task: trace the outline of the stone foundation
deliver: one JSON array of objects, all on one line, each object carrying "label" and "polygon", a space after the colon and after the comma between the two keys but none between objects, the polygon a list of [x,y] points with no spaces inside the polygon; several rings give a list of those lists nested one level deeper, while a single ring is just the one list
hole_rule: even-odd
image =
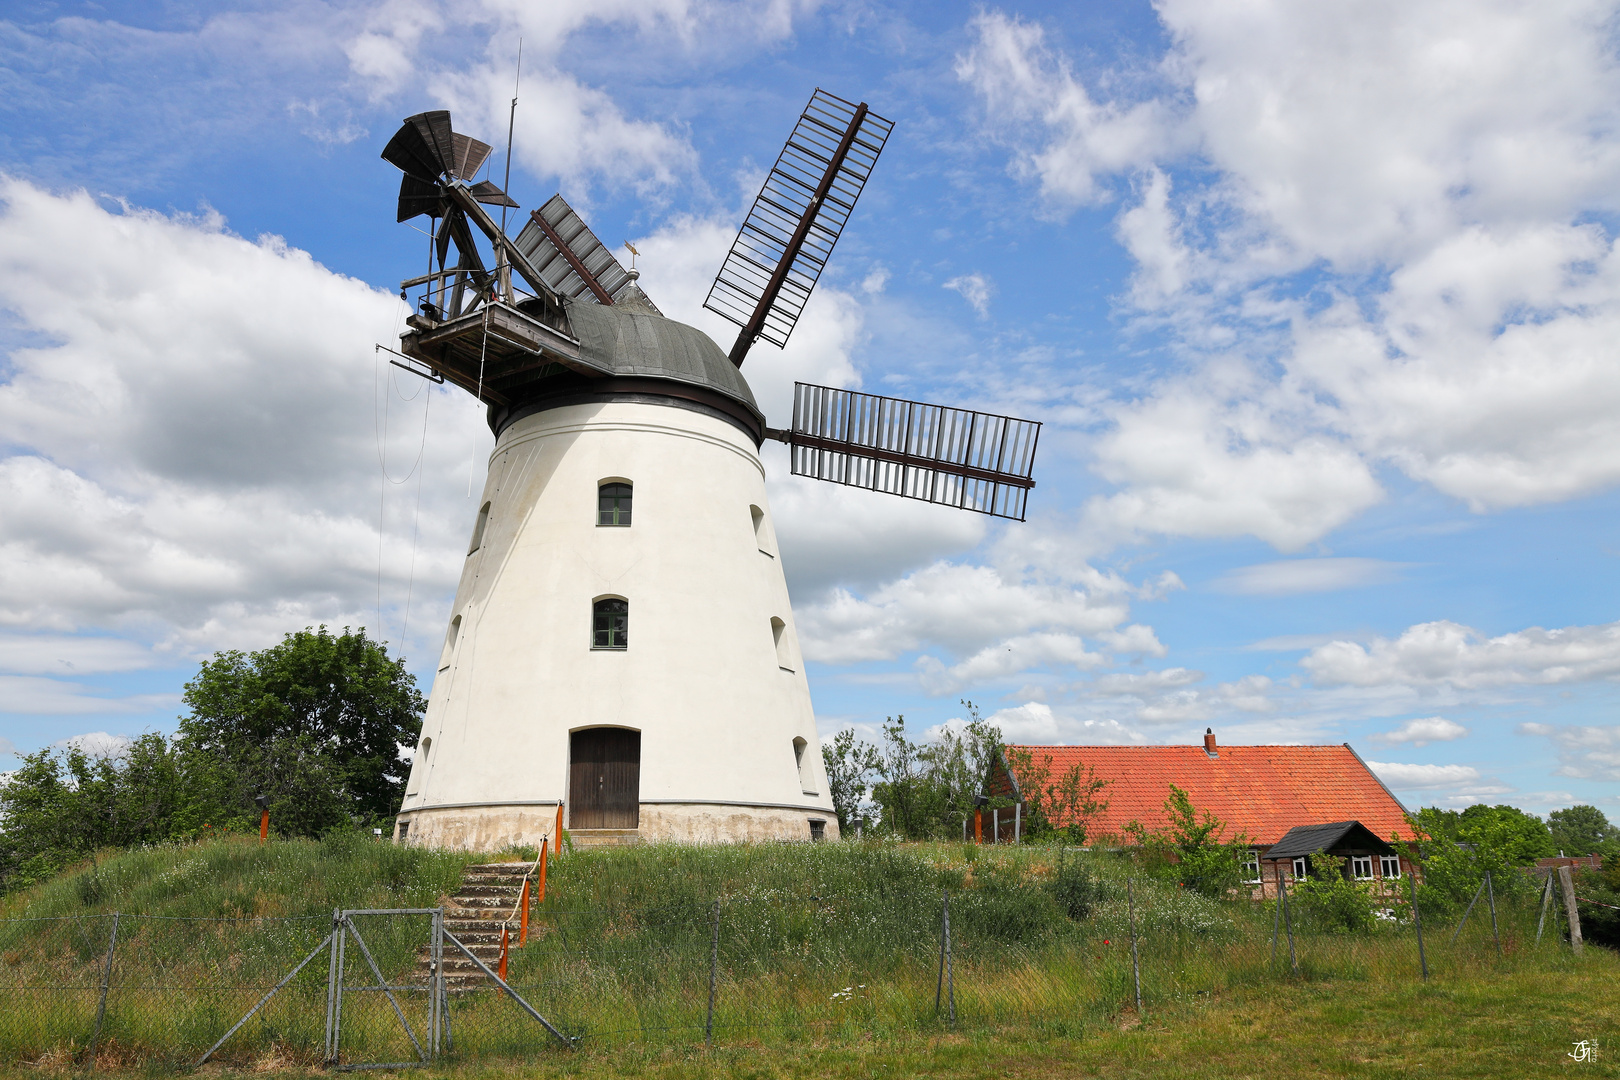
[{"label": "stone foundation", "polygon": [[[839,839],[837,816],[829,811],[697,803],[658,803],[640,805],[638,837],[645,842],[716,843],[811,840],[811,820],[824,822],[824,839]],[[403,812],[396,821],[395,841],[408,822],[404,843],[446,849],[492,851],[519,845],[536,845],[553,831],[557,808],[553,805],[432,808]]]}]

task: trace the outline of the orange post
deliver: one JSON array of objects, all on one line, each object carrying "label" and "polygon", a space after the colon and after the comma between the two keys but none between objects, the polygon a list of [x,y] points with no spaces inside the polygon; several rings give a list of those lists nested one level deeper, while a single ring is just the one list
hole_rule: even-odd
[{"label": "orange post", "polygon": [[563,827],[563,815],[564,809],[563,804],[559,802],[556,819],[556,825],[553,833],[552,844],[553,853],[560,854],[560,848],[561,834]]},{"label": "orange post", "polygon": [[267,806],[261,811],[260,838],[261,843],[266,842],[268,834],[269,824],[269,812]]},{"label": "orange post", "polygon": [[527,876],[523,883],[520,905],[520,922],[519,947],[524,947],[526,943],[529,918],[529,902],[530,884]]},{"label": "orange post", "polygon": [[975,843],[983,843],[983,815],[981,809],[976,809],[974,819],[974,833]]},{"label": "orange post", "polygon": [[545,899],[547,871],[547,846],[542,846],[540,853],[538,876],[537,897],[537,902],[543,903]]},{"label": "orange post", "polygon": [[506,981],[508,968],[508,949],[509,939],[507,927],[503,924],[502,930],[501,949],[498,962],[497,975],[502,982]]}]

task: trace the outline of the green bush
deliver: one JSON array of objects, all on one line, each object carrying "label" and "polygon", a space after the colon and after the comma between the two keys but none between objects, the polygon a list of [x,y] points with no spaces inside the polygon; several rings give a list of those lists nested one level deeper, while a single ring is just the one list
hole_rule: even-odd
[{"label": "green bush", "polygon": [[1369,885],[1351,880],[1343,873],[1345,859],[1320,852],[1311,855],[1311,877],[1295,882],[1290,892],[1290,899],[1295,903],[1294,916],[1305,927],[1333,933],[1369,933],[1378,925],[1373,909],[1379,906]]},{"label": "green bush", "polygon": [[1085,920],[1104,897],[1104,891],[1101,881],[1084,860],[1060,857],[1059,866],[1047,886],[1059,907],[1070,919],[1078,922]]}]

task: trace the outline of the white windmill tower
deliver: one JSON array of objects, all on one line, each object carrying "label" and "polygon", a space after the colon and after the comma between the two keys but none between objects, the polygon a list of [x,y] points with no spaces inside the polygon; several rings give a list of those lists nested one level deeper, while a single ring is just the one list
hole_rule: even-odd
[{"label": "white windmill tower", "polygon": [[[665,318],[560,196],[552,197],[510,240],[480,204],[517,205],[490,182],[471,183],[490,147],[452,132],[448,112],[411,116],[382,153],[403,171],[398,220],[428,214],[435,222],[437,269],[401,284],[425,293],[400,342],[401,367],[466,388],[486,403],[495,446],[398,823],[398,838],[439,846],[490,848],[548,835],[561,805],[576,839],[638,838],[704,841],[833,837],[837,828],[758,453],[765,437],[789,443],[795,473],[1023,520],[1039,424],[798,383],[791,429],[769,429],[739,368],[756,338],[784,346],[893,125],[860,106],[816,90],[748,216],[705,304],[743,328],[729,356],[701,331]],[[477,250],[474,227],[494,250],[492,267]]]}]

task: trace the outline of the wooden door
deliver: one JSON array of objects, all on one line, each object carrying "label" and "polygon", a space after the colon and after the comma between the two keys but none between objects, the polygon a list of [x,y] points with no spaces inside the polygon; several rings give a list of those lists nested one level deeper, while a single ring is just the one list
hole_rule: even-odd
[{"label": "wooden door", "polygon": [[639,823],[639,772],[641,737],[640,732],[617,728],[594,728],[571,733],[570,820],[572,829],[636,829]]}]

